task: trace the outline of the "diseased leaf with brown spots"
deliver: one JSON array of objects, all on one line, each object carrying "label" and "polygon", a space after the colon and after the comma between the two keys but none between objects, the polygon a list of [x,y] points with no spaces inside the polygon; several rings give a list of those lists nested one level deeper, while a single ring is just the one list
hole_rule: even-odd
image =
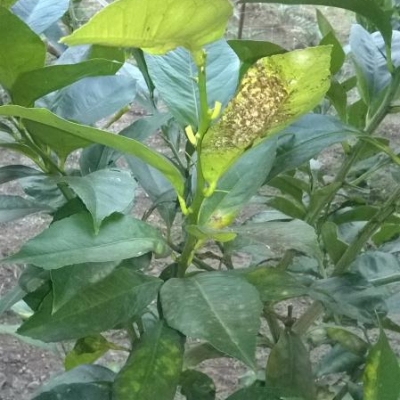
[{"label": "diseased leaf with brown spots", "polygon": [[206,133],[202,141],[201,154],[201,162],[204,176],[212,190],[216,185],[217,181],[222,175],[244,151],[266,137],[279,131],[303,114],[312,110],[321,100],[329,88],[330,62],[331,46],[320,46],[259,59],[254,66],[250,68],[242,80],[236,96],[228,105],[219,121]]}]

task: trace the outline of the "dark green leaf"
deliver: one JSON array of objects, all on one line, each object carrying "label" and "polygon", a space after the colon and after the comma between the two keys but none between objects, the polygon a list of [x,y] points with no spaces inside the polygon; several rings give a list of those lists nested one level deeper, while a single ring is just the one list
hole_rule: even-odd
[{"label": "dark green leaf", "polygon": [[306,210],[305,207],[301,201],[300,202],[296,200],[287,198],[280,196],[274,196],[273,198],[267,201],[267,205],[275,209],[292,218],[303,220],[306,214]]},{"label": "dark green leaf", "polygon": [[276,140],[268,140],[255,147],[245,152],[229,169],[220,179],[214,194],[204,200],[200,210],[199,223],[203,225],[205,224],[211,227],[219,229],[229,224],[243,207],[256,193],[268,175],[275,158],[276,144]]},{"label": "dark green leaf", "polygon": [[310,189],[308,184],[302,180],[298,178],[283,174],[274,178],[268,182],[268,186],[270,186],[278,189],[284,194],[289,195],[299,202],[302,202],[303,196],[303,192],[308,193]]},{"label": "dark green leaf", "polygon": [[10,89],[19,75],[30,70],[43,67],[45,60],[45,46],[41,39],[26,26],[20,19],[5,8],[0,7],[0,37],[2,38],[0,42],[0,82],[6,89]]},{"label": "dark green leaf", "polygon": [[77,177],[71,176],[61,179],[68,184],[83,202],[93,218],[95,232],[98,233],[101,224],[104,219],[115,212],[124,213],[129,212],[133,202],[136,187],[136,183],[127,171],[118,170],[104,169],[99,171],[94,172],[83,177]]},{"label": "dark green leaf", "polygon": [[177,386],[182,369],[183,355],[184,350],[183,343],[183,339],[179,333],[168,327],[161,321],[149,331],[144,334],[135,346],[122,370],[117,375],[113,387],[113,400],[153,400],[157,399],[170,400],[174,399]]},{"label": "dark green leaf", "polygon": [[29,176],[42,175],[42,172],[36,169],[22,165],[8,165],[0,168],[0,184],[2,184],[14,180],[27,177]]},{"label": "dark green leaf", "polygon": [[319,44],[320,45],[331,45],[332,47],[331,60],[331,64],[330,68],[332,75],[334,75],[339,72],[343,65],[346,57],[346,55],[339,41],[335,35],[333,31],[331,31],[323,37]]},{"label": "dark green leaf", "polygon": [[56,311],[81,292],[84,292],[86,288],[107,277],[117,266],[119,262],[115,261],[116,262],[91,263],[67,266],[51,271],[50,275],[52,283],[53,295],[53,311]]},{"label": "dark green leaf", "polygon": [[236,239],[228,244],[231,250],[240,251],[247,251],[246,248],[251,248],[254,246],[260,246],[264,247],[266,255],[278,254],[282,254],[287,250],[292,249],[305,254],[314,256],[320,258],[320,251],[318,244],[317,236],[313,227],[300,220],[293,220],[288,222],[275,221],[267,222],[250,222],[238,227],[234,226],[233,231],[238,235]]},{"label": "dark green leaf", "polygon": [[347,93],[343,85],[334,79],[331,80],[331,85],[327,93],[327,97],[331,102],[337,113],[340,119],[345,122],[347,119]]},{"label": "dark green leaf", "polygon": [[26,72],[18,76],[11,89],[13,103],[28,107],[33,106],[35,100],[47,94],[71,84],[83,78],[88,77],[104,75],[114,75],[120,68],[122,64],[106,60],[92,60],[69,65],[54,65]]},{"label": "dark green leaf", "polygon": [[315,400],[315,389],[309,357],[309,354],[300,337],[289,329],[285,329],[281,333],[279,340],[275,346],[273,347],[268,359],[266,373],[266,383],[273,387],[285,389],[293,396],[300,396],[307,400]]},{"label": "dark green leaf", "polygon": [[315,369],[315,373],[317,377],[321,377],[325,375],[346,372],[350,373],[355,370],[355,368],[361,365],[365,362],[365,357],[358,355],[354,354],[354,352],[350,351],[339,344],[336,344],[319,362]]},{"label": "dark green leaf", "polygon": [[361,99],[351,104],[347,109],[347,123],[359,129],[364,129],[366,123],[366,119],[368,111],[368,107],[362,99]]},{"label": "dark green leaf", "polygon": [[113,134],[97,129],[73,123],[60,118],[47,110],[43,109],[31,109],[18,106],[0,106],[0,115],[17,116],[32,121],[37,124],[38,129],[34,134],[37,140],[44,143],[57,150],[65,156],[73,150],[87,146],[92,143],[98,143],[108,146],[125,153],[133,155],[138,157],[160,171],[171,183],[177,191],[179,195],[183,196],[184,190],[183,178],[178,169],[161,155],[137,141]]},{"label": "dark green leaf", "polygon": [[319,300],[329,309],[336,314],[346,316],[355,320],[359,321],[359,323],[376,324],[376,318],[377,314],[385,314],[387,311],[383,298],[384,293],[379,288],[375,288],[358,274],[348,274],[343,276],[324,279],[316,281],[311,285],[310,295],[315,299]]},{"label": "dark green leaf", "polygon": [[190,337],[206,340],[219,350],[242,361],[253,368],[256,339],[260,324],[259,319],[262,307],[257,290],[242,278],[219,272],[212,273],[203,273],[184,279],[170,279],[163,286],[161,292],[161,301],[164,314],[169,325]]},{"label": "dark green leaf", "polygon": [[94,363],[97,359],[104,355],[108,350],[116,348],[116,346],[109,342],[101,335],[97,334],[78,339],[74,346],[74,348],[66,354],[64,361],[64,366],[67,371],[72,369],[80,365],[85,364],[90,364]]},{"label": "dark green leaf", "polygon": [[302,296],[308,293],[308,289],[299,282],[290,274],[284,271],[278,270],[272,267],[253,267],[255,268],[238,269],[231,273],[235,274],[239,274],[255,287],[259,292],[262,302],[276,302],[291,298]]},{"label": "dark green leaf", "polygon": [[268,386],[262,386],[257,384],[249,387],[243,388],[229,396],[226,400],[303,400],[299,397],[287,396],[285,395],[291,392],[284,388],[280,389]]},{"label": "dark green leaf", "polygon": [[83,365],[66,372],[54,377],[47,383],[40,388],[36,394],[37,395],[44,392],[49,392],[58,386],[63,385],[67,385],[75,383],[79,383],[86,384],[84,383],[107,382],[113,382],[115,374],[109,369],[99,365]]},{"label": "dark green leaf", "polygon": [[[162,56],[145,55],[145,58],[150,76],[159,93],[169,110],[182,126],[190,125],[196,130],[198,124],[200,105],[199,101],[198,86],[196,82],[197,69],[190,52],[182,48],[178,48]],[[207,57],[206,73],[207,77],[207,91],[209,107],[213,108],[218,100],[224,107],[234,94],[237,88],[239,73],[239,61],[236,55],[224,39],[205,46]]]},{"label": "dark green leaf", "polygon": [[184,368],[194,368],[203,361],[216,358],[225,357],[225,354],[219,351],[212,346],[208,343],[204,343],[200,344],[194,345],[185,350],[184,361]]},{"label": "dark green leaf", "polygon": [[327,327],[326,331],[329,338],[338,342],[342,347],[351,352],[359,356],[363,356],[366,352],[368,348],[368,343],[362,339],[357,335],[350,331],[340,327]]},{"label": "dark green leaf", "polygon": [[43,204],[36,203],[35,201],[29,200],[19,196],[4,195],[0,195],[0,223],[4,223],[12,221],[18,219],[22,218],[27,215],[43,211],[49,212],[53,209]]},{"label": "dark green leaf", "polygon": [[216,388],[214,383],[212,379],[207,375],[199,371],[193,370],[187,370],[182,373],[180,378],[181,394],[185,396],[187,400],[214,400],[216,393]]},{"label": "dark green leaf", "polygon": [[52,295],[47,296],[40,308],[31,318],[22,325],[18,331],[19,334],[49,342],[73,339],[95,334],[113,328],[118,324],[128,321],[132,317],[140,315],[146,307],[153,301],[156,296],[162,281],[156,278],[146,276],[125,268],[119,268],[101,280],[95,283],[79,293],[54,312],[52,308],[53,300]]},{"label": "dark green leaf", "polygon": [[165,254],[167,249],[164,239],[158,231],[146,223],[128,216],[116,214],[110,217],[103,224],[97,236],[94,232],[92,219],[89,214],[82,213],[74,215],[54,223],[46,230],[26,243],[17,254],[7,258],[7,262],[30,263],[46,269],[60,268],[66,265],[79,264],[89,262],[102,262],[119,260],[132,257],[136,257],[153,250],[156,254]]},{"label": "dark green leaf", "polygon": [[349,246],[338,238],[338,233],[336,224],[328,221],[324,223],[321,229],[321,236],[326,250],[335,265],[339,261]]},{"label": "dark green leaf", "polygon": [[359,133],[355,128],[346,125],[342,123],[337,119],[326,115],[316,114],[308,114],[300,119],[280,133],[278,136],[278,146],[277,155],[274,165],[270,174],[269,179],[284,171],[287,171],[298,167],[316,155],[322,150],[335,143],[341,142],[352,138]]},{"label": "dark green leaf", "polygon": [[334,30],[332,26],[328,20],[321,11],[317,8],[316,11],[317,21],[319,29],[323,37],[324,36],[325,36],[331,32],[334,32]]},{"label": "dark green leaf", "polygon": [[400,369],[397,357],[390,346],[387,338],[383,329],[382,328],[377,342],[371,349],[368,355],[364,373],[364,400],[397,400],[400,392]]},{"label": "dark green leaf", "polygon": [[33,398],[32,400],[76,400],[78,399],[83,400],[109,400],[111,393],[111,384],[104,382],[94,382],[92,383],[74,383],[66,385],[60,385],[54,388],[50,391],[41,393],[41,394]]},{"label": "dark green leaf", "polygon": [[52,0],[20,0],[12,7],[12,11],[26,23],[35,33],[40,34],[42,33],[54,23],[58,21],[68,10],[69,4],[69,0],[60,0],[56,1]]},{"label": "dark green leaf", "polygon": [[90,46],[90,53],[87,58],[91,60],[96,59],[104,59],[108,60],[117,61],[121,63],[125,62],[126,57],[125,54],[124,49],[99,45],[94,45]]},{"label": "dark green leaf", "polygon": [[278,45],[271,42],[264,41],[246,40],[229,40],[228,43],[235,52],[239,58],[242,63],[240,70],[240,76],[242,77],[251,65],[255,63],[259,59],[270,56],[287,52],[287,50]]},{"label": "dark green leaf", "polygon": [[21,288],[28,293],[32,292],[36,290],[50,280],[50,275],[49,271],[47,271],[32,265],[27,265],[25,269],[22,272],[19,278],[18,283]]},{"label": "dark green leaf", "polygon": [[14,304],[23,299],[23,298],[26,294],[26,293],[21,287],[17,285],[11,289],[6,292],[6,294],[0,297],[0,316],[5,312],[9,310]]}]

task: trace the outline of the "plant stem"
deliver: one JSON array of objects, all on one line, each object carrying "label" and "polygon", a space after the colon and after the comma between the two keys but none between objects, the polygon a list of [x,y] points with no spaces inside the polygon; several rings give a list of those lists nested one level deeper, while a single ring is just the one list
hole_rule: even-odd
[{"label": "plant stem", "polygon": [[355,240],[350,245],[336,264],[333,274],[335,276],[345,273],[351,264],[360,252],[366,243],[370,238],[380,227],[387,218],[396,211],[396,203],[400,197],[400,187],[396,188],[388,199],[381,208],[367,223],[361,230]]},{"label": "plant stem", "polygon": [[[197,176],[195,196],[190,207],[191,212],[187,218],[187,223],[195,225],[197,224],[200,210],[205,197],[204,192],[205,182],[202,170],[201,161],[201,148],[202,138],[209,128],[211,121],[208,105],[206,71],[206,53],[204,52],[194,54],[194,58],[198,69],[198,84],[200,104],[200,122],[197,134],[196,133],[197,142],[196,146],[197,154],[197,162],[196,166]],[[183,277],[188,267],[189,267],[193,260],[198,242],[198,239],[194,236],[188,233],[188,235],[179,262],[178,273],[178,277]]]},{"label": "plant stem", "polygon": [[[366,145],[366,142],[359,141],[354,147],[352,152],[345,160],[337,174],[334,180],[334,183],[340,183],[340,186],[332,185],[332,191],[326,194],[324,201],[321,201],[319,206],[314,208],[308,212],[305,221],[311,225],[314,225],[323,209],[332,202],[337,193],[345,182],[346,177],[354,163]],[[386,116],[390,108],[390,104],[395,96],[400,83],[400,71],[397,71],[393,76],[393,80],[390,87],[376,112],[368,122],[364,132],[368,135],[372,135]]]},{"label": "plant stem", "polygon": [[279,324],[278,319],[275,314],[275,312],[272,307],[266,306],[264,310],[263,314],[265,318],[272,336],[274,343],[277,343],[279,339],[281,331],[281,328]]}]

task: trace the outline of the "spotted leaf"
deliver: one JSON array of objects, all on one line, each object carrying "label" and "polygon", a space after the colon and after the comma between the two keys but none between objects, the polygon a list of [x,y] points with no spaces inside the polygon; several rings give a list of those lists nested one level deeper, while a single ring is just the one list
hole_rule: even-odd
[{"label": "spotted leaf", "polygon": [[331,46],[320,46],[263,58],[256,62],[247,72],[240,84],[237,94],[228,105],[219,121],[206,133],[202,141],[201,156],[201,162],[204,176],[209,185],[213,188],[221,176],[245,150],[284,128],[300,116],[313,109],[321,100],[329,88],[329,75]]}]

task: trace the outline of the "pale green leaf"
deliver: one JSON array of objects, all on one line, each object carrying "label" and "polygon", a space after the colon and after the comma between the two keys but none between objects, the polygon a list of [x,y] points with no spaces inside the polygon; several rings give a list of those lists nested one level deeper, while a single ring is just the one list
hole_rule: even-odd
[{"label": "pale green leaf", "polygon": [[193,0],[117,0],[98,13],[85,25],[61,41],[69,45],[86,44],[98,44],[121,47],[134,47],[141,48],[150,54],[163,54],[177,47],[184,47],[191,51],[196,51],[206,44],[219,39],[223,36],[227,22],[232,13],[232,6],[228,0],[202,0],[201,2]]}]

